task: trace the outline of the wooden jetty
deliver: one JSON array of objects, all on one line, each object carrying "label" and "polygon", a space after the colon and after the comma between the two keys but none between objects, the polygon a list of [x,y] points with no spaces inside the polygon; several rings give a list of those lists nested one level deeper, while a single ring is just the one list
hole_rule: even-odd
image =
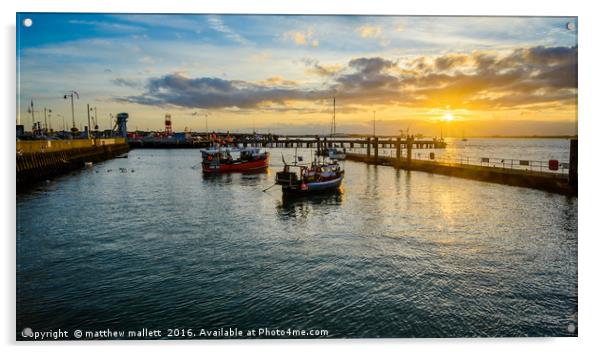
[{"label": "wooden jetty", "polygon": [[259,142],[260,146],[271,147],[292,148],[296,147],[309,148],[317,148],[318,150],[335,147],[342,148],[360,148],[373,149],[377,152],[379,147],[383,148],[410,149],[436,149],[445,148],[447,144],[443,139],[431,138],[433,139],[415,139],[411,137],[403,139],[399,137],[395,138],[391,137],[372,137],[350,138],[324,137],[304,138],[279,137],[278,139],[263,144]]},{"label": "wooden jetty", "polygon": [[[362,137],[352,138],[348,137],[290,136],[265,135],[261,136],[256,136],[249,134],[228,134],[220,133],[216,134],[218,139],[225,139],[227,135],[232,138],[233,143],[245,146],[280,148],[315,148],[318,150],[335,147],[342,148],[364,148],[378,150],[378,148],[421,149],[436,149],[445,148],[447,144],[443,139],[434,138],[430,139],[426,139],[383,137]],[[185,140],[179,141],[165,138],[167,139],[128,139],[128,144],[133,148],[193,148],[206,147],[210,145],[209,140]]]}]

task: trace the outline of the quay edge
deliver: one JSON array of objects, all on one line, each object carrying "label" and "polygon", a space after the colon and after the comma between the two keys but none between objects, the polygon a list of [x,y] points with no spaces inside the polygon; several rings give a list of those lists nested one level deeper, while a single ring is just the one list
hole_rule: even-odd
[{"label": "quay edge", "polygon": [[86,162],[100,162],[128,152],[130,149],[124,138],[73,140],[61,141],[47,140],[37,141],[17,141],[16,168],[16,178],[17,190],[22,190],[33,184],[83,168]]},{"label": "quay edge", "polygon": [[553,173],[537,172],[507,169],[496,167],[491,167],[470,165],[439,163],[435,161],[398,159],[391,157],[368,156],[360,154],[348,153],[346,158],[351,161],[364,162],[369,164],[390,166],[399,169],[404,169],[410,171],[417,171],[444,175],[462,178],[515,186],[531,188],[569,196],[577,196],[578,190],[576,183],[569,183],[569,179],[565,176],[560,176]]}]

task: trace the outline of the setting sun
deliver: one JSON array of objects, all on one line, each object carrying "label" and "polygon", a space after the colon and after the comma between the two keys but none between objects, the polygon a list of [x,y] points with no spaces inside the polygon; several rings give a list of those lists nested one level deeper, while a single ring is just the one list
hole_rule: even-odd
[{"label": "setting sun", "polygon": [[453,121],[454,119],[453,115],[451,113],[447,113],[441,118],[445,121]]}]

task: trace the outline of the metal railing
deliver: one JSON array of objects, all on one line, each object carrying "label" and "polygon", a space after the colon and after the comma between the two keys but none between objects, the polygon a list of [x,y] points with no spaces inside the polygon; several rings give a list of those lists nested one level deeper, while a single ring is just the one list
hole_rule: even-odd
[{"label": "metal railing", "polygon": [[17,154],[35,153],[44,152],[51,152],[67,150],[78,148],[87,148],[95,146],[99,146],[119,144],[125,144],[125,138],[103,138],[99,139],[84,139],[62,140],[34,140],[16,141],[16,150]]},{"label": "metal railing", "polygon": [[[558,162],[557,170],[550,169],[550,161],[536,160],[525,160],[508,158],[488,157],[475,157],[458,155],[453,157],[442,157],[433,152],[412,152],[412,160],[428,161],[440,164],[451,165],[462,165],[499,168],[515,170],[521,170],[535,172],[556,173],[562,175],[568,175],[569,169],[569,163],[565,162]],[[396,158],[396,151],[388,149],[379,150],[379,157]],[[349,148],[345,151],[352,153],[367,155],[365,148]],[[402,159],[407,159],[407,150],[402,153]],[[371,156],[374,156],[374,150],[371,150]]]}]

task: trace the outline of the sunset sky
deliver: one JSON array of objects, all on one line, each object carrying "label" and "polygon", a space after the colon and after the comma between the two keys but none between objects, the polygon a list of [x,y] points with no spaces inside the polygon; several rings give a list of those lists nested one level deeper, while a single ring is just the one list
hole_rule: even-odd
[{"label": "sunset sky", "polygon": [[[337,100],[337,131],[344,133],[371,133],[374,115],[378,134],[392,135],[406,129],[427,135],[489,135],[541,135],[576,134],[577,100],[577,18],[312,16],[252,15],[19,14],[17,18],[18,116],[28,131],[32,122],[27,108],[33,98],[38,121],[45,106],[53,111],[51,121],[53,128],[62,128],[62,116],[71,127],[70,103],[62,97],[69,90],[77,91],[81,98],[75,102],[77,126],[87,125],[86,104],[97,107],[101,130],[108,127],[111,113],[126,112],[130,114],[129,129],[162,130],[164,114],[171,113],[175,130],[205,131],[205,112],[210,130],[250,132],[254,128],[260,132],[299,134],[328,134],[332,114],[332,96]],[[28,29],[21,24],[26,17],[34,21]]]}]

